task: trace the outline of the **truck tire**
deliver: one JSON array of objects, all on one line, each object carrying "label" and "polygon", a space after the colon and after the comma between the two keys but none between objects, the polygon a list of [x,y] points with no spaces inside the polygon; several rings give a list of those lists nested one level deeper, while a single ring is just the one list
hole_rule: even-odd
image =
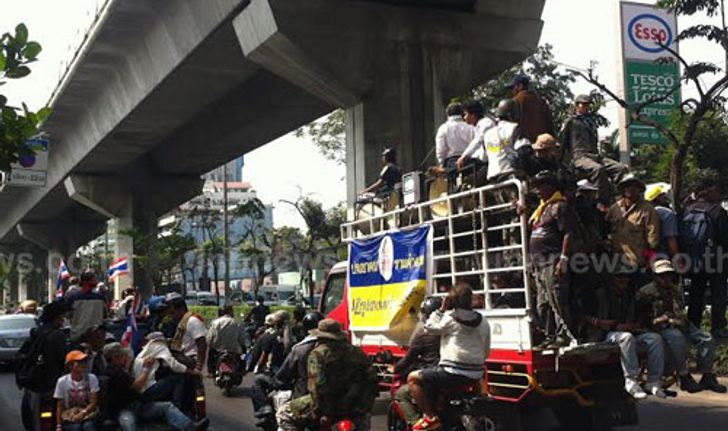
[{"label": "truck tire", "polygon": [[593,408],[576,406],[554,406],[553,409],[554,414],[565,430],[572,431],[609,431],[612,427],[610,421],[600,421]]}]

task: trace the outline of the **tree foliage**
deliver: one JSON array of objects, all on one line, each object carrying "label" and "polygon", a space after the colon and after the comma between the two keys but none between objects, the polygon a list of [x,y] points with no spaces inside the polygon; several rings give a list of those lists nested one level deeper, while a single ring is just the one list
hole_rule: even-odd
[{"label": "tree foliage", "polygon": [[[10,172],[11,164],[17,162],[20,157],[33,155],[33,150],[25,145],[26,141],[39,132],[39,125],[50,115],[50,109],[46,107],[36,112],[30,111],[24,102],[18,107],[10,104],[6,96],[0,94],[0,170]],[[30,64],[36,61],[42,49],[39,43],[28,40],[28,28],[22,23],[15,28],[14,34],[7,32],[0,36],[0,85],[6,84],[8,80],[24,78],[31,73]]]},{"label": "tree foliage", "polygon": [[326,159],[334,161],[340,164],[344,164],[346,159],[345,148],[345,121],[346,115],[345,111],[341,109],[337,109],[328,115],[301,128],[295,132],[295,136],[300,137],[309,137],[318,148],[320,152]]},{"label": "tree foliage", "polygon": [[[711,118],[721,114],[726,100],[724,93],[728,87],[728,70],[710,62],[701,61],[689,62],[674,49],[658,42],[657,46],[661,47],[669,54],[669,58],[658,60],[678,62],[681,66],[682,72],[680,83],[693,86],[698,95],[684,100],[676,114],[677,118],[671,127],[665,126],[642,114],[646,108],[667,98],[680,89],[679,84],[662,94],[640,103],[631,105],[599,81],[592,68],[586,73],[578,73],[585,79],[618,103],[627,113],[629,124],[640,123],[653,127],[671,143],[670,180],[674,194],[677,198],[678,210],[680,201],[685,195],[685,171],[689,166],[690,154],[698,151],[701,142],[698,138],[704,121],[709,122]],[[683,29],[677,37],[677,41],[692,39],[718,45],[723,51],[723,57],[728,63],[728,28],[725,15],[725,5],[723,0],[659,0],[656,5],[679,15],[690,16],[700,12],[712,16],[720,16],[720,25],[708,24],[697,24]],[[708,77],[717,79],[710,79],[713,83],[707,86]]]}]

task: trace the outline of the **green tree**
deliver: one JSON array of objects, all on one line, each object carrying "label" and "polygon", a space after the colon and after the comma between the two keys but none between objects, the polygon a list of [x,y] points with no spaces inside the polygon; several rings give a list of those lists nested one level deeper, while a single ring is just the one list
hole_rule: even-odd
[{"label": "green tree", "polygon": [[[31,112],[23,102],[20,107],[8,104],[8,98],[0,93],[0,171],[10,172],[11,164],[18,161],[20,157],[34,154],[33,150],[25,145],[26,141],[39,132],[39,125],[50,115],[50,109],[46,107],[36,112]],[[8,32],[0,36],[0,85],[6,84],[8,79],[19,79],[28,76],[31,72],[29,64],[35,62],[42,49],[41,44],[28,40],[28,28],[22,23],[17,25],[13,34]]]},{"label": "green tree", "polygon": [[197,248],[194,239],[190,234],[182,234],[179,224],[174,226],[169,234],[158,238],[157,246],[158,248],[158,266],[161,279],[166,279],[166,283],[172,283],[176,272],[180,273],[183,280],[182,284],[186,286],[185,263],[185,254]]}]

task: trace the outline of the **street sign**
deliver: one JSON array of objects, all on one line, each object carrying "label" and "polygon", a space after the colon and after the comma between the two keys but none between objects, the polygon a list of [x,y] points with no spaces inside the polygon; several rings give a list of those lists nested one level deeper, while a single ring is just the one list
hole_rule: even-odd
[{"label": "street sign", "polygon": [[26,142],[26,146],[30,148],[34,153],[34,155],[23,156],[15,163],[11,164],[11,172],[6,176],[8,186],[31,187],[42,187],[46,185],[46,181],[48,162],[49,141],[45,139],[31,139]]},{"label": "street sign", "polygon": [[[676,60],[666,47],[678,51],[675,41],[677,34],[677,23],[675,15],[651,5],[639,3],[621,2],[620,9],[622,49],[621,66],[623,93],[626,101],[632,106],[657,98],[665,97],[660,102],[651,104],[641,111],[642,114],[663,125],[668,126],[672,115],[681,103],[680,80],[680,68]],[[625,146],[631,148],[643,144],[665,144],[669,142],[655,128],[642,124],[632,124],[627,132]],[[627,121],[626,114],[622,113],[621,119],[622,127],[626,126]]]}]

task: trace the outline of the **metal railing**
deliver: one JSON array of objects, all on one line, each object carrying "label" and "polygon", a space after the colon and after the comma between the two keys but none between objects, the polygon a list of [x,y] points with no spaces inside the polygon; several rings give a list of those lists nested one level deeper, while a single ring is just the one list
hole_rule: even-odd
[{"label": "metal railing", "polygon": [[[433,230],[432,259],[432,274],[433,286],[429,286],[428,291],[437,296],[446,295],[448,287],[463,279],[470,281],[474,288],[474,295],[484,295],[483,309],[494,309],[502,295],[518,295],[525,309],[530,309],[530,304],[527,249],[528,235],[526,215],[519,215],[512,201],[516,200],[525,206],[525,185],[517,180],[509,180],[501,183],[488,185],[443,196],[431,200],[345,223],[341,227],[341,237],[344,242],[361,240],[396,231],[431,224]],[[501,282],[497,289],[493,281],[497,278],[509,281],[510,285]],[[447,208],[445,216],[442,210],[443,206]],[[439,211],[432,211],[436,205]]]}]

